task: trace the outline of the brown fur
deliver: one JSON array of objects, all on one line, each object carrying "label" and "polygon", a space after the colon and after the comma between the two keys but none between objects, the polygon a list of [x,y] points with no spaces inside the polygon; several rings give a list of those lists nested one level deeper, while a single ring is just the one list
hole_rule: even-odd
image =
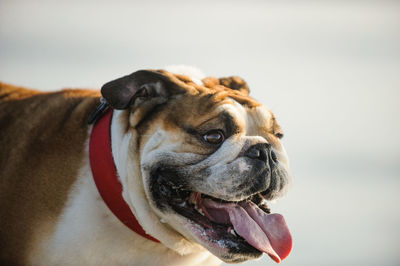
[{"label": "brown fur", "polygon": [[245,81],[239,77],[235,76],[226,78],[217,79],[213,77],[208,77],[202,80],[204,85],[199,85],[194,83],[191,78],[183,75],[179,75],[168,72],[164,70],[157,70],[161,73],[174,83],[185,89],[189,94],[201,94],[206,95],[215,94],[215,101],[221,101],[229,97],[235,100],[239,103],[246,106],[251,107],[256,107],[262,105],[249,96],[249,89]]},{"label": "brown fur", "polygon": [[[34,235],[50,233],[57,219],[63,208],[72,185],[76,178],[78,169],[82,166],[82,157],[86,156],[84,148],[88,135],[87,119],[90,113],[98,103],[99,95],[98,91],[80,90],[66,90],[49,93],[42,93],[35,91],[0,83],[0,218],[0,265],[24,265],[27,254],[31,248]],[[39,232],[41,223],[46,223],[50,225],[44,232]]]}]

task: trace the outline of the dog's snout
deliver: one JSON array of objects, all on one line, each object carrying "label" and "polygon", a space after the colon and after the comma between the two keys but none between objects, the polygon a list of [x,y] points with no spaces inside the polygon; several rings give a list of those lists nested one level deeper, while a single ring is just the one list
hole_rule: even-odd
[{"label": "dog's snout", "polygon": [[264,162],[267,162],[268,160],[269,154],[271,154],[271,145],[267,143],[259,143],[252,146],[246,151],[245,156],[246,156],[252,159],[258,159]]}]

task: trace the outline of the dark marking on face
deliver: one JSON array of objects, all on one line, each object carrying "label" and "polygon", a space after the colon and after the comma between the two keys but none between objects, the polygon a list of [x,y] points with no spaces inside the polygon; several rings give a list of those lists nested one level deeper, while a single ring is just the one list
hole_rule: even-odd
[{"label": "dark marking on face", "polygon": [[182,176],[169,166],[166,166],[162,163],[158,163],[150,172],[150,189],[152,193],[153,200],[157,207],[157,208],[164,212],[171,203],[166,201],[166,199],[169,201],[174,201],[173,203],[179,204],[180,202],[185,200],[189,195],[187,191],[183,191],[187,186],[187,182],[185,178],[182,178]]},{"label": "dark marking on face", "polygon": [[239,133],[243,130],[235,121],[235,120],[231,114],[227,112],[223,112],[220,116],[222,121],[225,126],[226,134],[227,134],[226,138]]},{"label": "dark marking on face", "polygon": [[237,76],[233,76],[231,77],[219,78],[219,83],[224,86],[233,90],[236,90],[248,95],[250,91],[249,92],[249,88],[246,82],[241,78]]}]

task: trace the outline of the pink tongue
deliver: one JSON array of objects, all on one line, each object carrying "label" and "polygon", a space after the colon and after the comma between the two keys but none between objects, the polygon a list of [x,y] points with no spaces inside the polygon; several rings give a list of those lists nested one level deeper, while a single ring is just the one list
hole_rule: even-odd
[{"label": "pink tongue", "polygon": [[201,206],[208,218],[218,223],[227,223],[228,217],[236,232],[242,237],[251,245],[261,251],[266,253],[275,261],[279,263],[288,256],[292,248],[292,238],[283,216],[279,214],[268,214],[263,211],[255,204],[249,201],[243,202],[239,204],[229,203],[218,203],[210,199],[203,199],[201,202]]}]

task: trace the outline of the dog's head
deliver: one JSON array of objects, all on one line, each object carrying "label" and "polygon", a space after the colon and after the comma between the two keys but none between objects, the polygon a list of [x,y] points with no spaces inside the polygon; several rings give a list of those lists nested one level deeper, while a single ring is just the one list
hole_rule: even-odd
[{"label": "dog's head", "polygon": [[[259,257],[265,252],[274,260],[279,261],[287,256],[291,248],[291,237],[282,216],[270,213],[265,201],[278,198],[285,192],[290,181],[287,156],[280,141],[283,134],[272,112],[250,97],[247,85],[240,77],[202,79],[202,85],[193,82],[189,77],[162,71],[142,70],[105,84],[102,89],[102,95],[113,108],[121,110],[119,120],[123,148],[121,149],[117,164],[124,190],[124,197],[146,231],[181,253],[187,253],[183,249],[199,244],[221,259],[227,262],[239,262]],[[174,243],[166,235],[172,236],[184,246]]]}]

